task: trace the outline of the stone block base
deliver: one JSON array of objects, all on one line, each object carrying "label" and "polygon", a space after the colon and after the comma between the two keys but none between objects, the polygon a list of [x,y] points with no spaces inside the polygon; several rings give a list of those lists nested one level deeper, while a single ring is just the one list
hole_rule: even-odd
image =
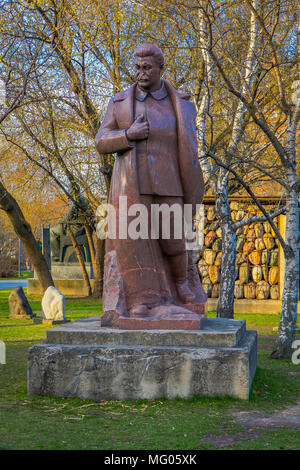
[{"label": "stone block base", "polygon": [[[55,287],[66,297],[86,297],[86,289],[84,281],[79,279],[55,279],[54,282]],[[27,295],[36,295],[43,296],[43,291],[39,280],[31,277],[28,281]],[[90,283],[93,290],[95,280],[90,279]]]},{"label": "stone block base", "polygon": [[245,331],[245,320],[205,319],[200,330],[125,330],[101,328],[101,317],[89,317],[47,331],[46,343],[34,345],[29,351],[28,376],[28,394],[49,395],[61,397],[76,397],[98,401],[105,399],[118,399],[127,400],[184,397],[199,395],[227,395],[247,400],[257,364],[257,335],[255,331]]},{"label": "stone block base", "polygon": [[[80,266],[78,262],[55,262],[51,261],[51,273],[53,280],[83,280],[82,271]],[[91,279],[92,273],[92,264],[85,261],[85,268]]]}]

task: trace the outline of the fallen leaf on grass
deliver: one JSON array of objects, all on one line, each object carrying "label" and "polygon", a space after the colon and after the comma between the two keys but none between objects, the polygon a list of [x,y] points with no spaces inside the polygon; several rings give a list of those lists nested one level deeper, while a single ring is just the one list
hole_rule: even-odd
[{"label": "fallen leaf on grass", "polygon": [[81,415],[80,417],[76,417],[64,416],[64,420],[83,420],[85,416],[86,415]]},{"label": "fallen leaf on grass", "polygon": [[58,408],[48,409],[48,408],[49,407],[44,406],[45,409],[46,407],[47,409],[43,411],[48,412],[60,411],[66,407],[68,405],[66,404],[62,404],[61,406],[60,404]]},{"label": "fallen leaf on grass", "polygon": [[88,404],[82,405],[74,408],[72,409],[77,409],[86,408],[92,406],[97,406],[97,403],[92,403],[94,404]]}]

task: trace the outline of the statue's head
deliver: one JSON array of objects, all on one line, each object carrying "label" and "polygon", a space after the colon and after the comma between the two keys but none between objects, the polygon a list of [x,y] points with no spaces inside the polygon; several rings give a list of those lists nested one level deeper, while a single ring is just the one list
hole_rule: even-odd
[{"label": "statue's head", "polygon": [[160,48],[154,44],[150,43],[145,43],[137,48],[135,51],[135,73],[136,79],[140,87],[146,91],[153,91],[160,88],[160,84],[162,71],[164,66],[164,59],[163,54]]}]

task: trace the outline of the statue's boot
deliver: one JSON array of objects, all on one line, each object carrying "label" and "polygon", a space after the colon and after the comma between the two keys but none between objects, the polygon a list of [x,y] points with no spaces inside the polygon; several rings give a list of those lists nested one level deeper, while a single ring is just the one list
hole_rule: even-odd
[{"label": "statue's boot", "polygon": [[175,281],[176,289],[179,297],[182,302],[187,303],[193,303],[196,298],[191,290],[188,285],[187,274],[187,254],[185,251],[184,253],[177,255],[169,257],[169,261],[171,269],[172,274]]},{"label": "statue's boot", "polygon": [[188,281],[187,279],[183,281],[175,281],[177,292],[179,296],[180,299],[185,303],[192,303],[194,302],[196,298],[195,296],[190,289],[188,285]]},{"label": "statue's boot", "polygon": [[146,305],[142,304],[138,304],[140,305],[136,305],[130,308],[129,312],[129,316],[132,318],[141,318],[145,317],[149,315],[149,311]]}]

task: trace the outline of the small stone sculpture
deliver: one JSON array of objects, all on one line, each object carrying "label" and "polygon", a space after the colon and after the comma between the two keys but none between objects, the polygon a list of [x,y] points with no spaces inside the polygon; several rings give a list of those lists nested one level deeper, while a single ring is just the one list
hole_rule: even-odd
[{"label": "small stone sculpture", "polygon": [[42,302],[43,317],[45,320],[58,321],[65,321],[65,297],[55,287],[51,286],[47,288],[47,289],[43,297]]},{"label": "small stone sculpture", "polygon": [[23,317],[31,318],[35,316],[33,313],[29,303],[21,286],[18,286],[9,296],[9,303],[10,313],[9,318],[25,318]]}]

